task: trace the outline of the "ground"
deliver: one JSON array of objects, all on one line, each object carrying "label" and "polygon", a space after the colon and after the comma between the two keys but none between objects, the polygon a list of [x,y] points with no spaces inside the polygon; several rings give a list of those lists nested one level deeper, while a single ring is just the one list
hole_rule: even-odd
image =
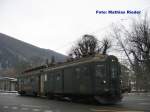
[{"label": "ground", "polygon": [[140,94],[135,93],[125,94],[123,99],[121,103],[114,105],[103,105],[92,103],[85,103],[81,102],[75,103],[76,102],[65,101],[51,100],[43,98],[25,96],[21,96],[16,93],[0,93],[0,112],[150,112],[150,93],[138,93]]}]

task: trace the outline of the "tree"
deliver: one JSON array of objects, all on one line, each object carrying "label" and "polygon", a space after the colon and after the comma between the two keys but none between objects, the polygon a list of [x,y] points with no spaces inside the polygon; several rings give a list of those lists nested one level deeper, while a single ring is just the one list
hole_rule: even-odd
[{"label": "tree", "polygon": [[[145,18],[142,20],[134,22],[132,26],[133,26],[132,29],[132,33],[131,31],[128,35],[128,39],[130,46],[131,46],[129,50],[130,50],[130,52],[133,56],[134,58],[137,62],[138,66],[140,66],[141,70],[140,72],[142,73],[143,77],[142,77],[144,81],[143,83],[144,83],[143,85],[145,90],[150,89],[150,88],[147,87],[150,86],[150,84],[148,83],[150,80],[150,24],[146,15]],[[137,66],[136,64],[135,68]]]},{"label": "tree", "polygon": [[102,41],[102,46],[101,48],[102,54],[105,54],[103,55],[107,54],[108,49],[110,49],[112,47],[111,42],[108,38],[104,38]]},{"label": "tree", "polygon": [[[143,19],[138,18],[138,20],[134,20],[132,23],[132,27],[131,27],[128,29],[122,25],[124,27],[118,28],[114,28],[113,31],[113,35],[117,40],[117,41],[122,49],[126,55],[131,65],[133,71],[135,72],[137,80],[136,79],[137,85],[137,89],[142,89],[140,88],[147,90],[150,85],[148,82],[150,81],[150,45],[150,22],[147,20],[149,20],[146,15]],[[122,43],[126,41],[127,42],[126,44]],[[122,39],[125,38],[124,40]],[[149,89],[150,91],[150,88]]]},{"label": "tree", "polygon": [[[122,37],[127,35],[124,35],[125,34],[125,32],[129,32],[127,30],[125,30],[124,26],[120,28],[120,27],[113,26],[113,33],[112,33],[112,37],[114,37],[117,41],[116,43],[119,45],[120,48],[118,48],[119,51],[123,51],[127,57],[127,58],[130,64],[133,67],[133,63],[130,56],[129,56],[129,51],[128,49],[123,42],[123,41],[125,42],[126,39],[124,41]],[[119,50],[121,48],[121,50]],[[126,45],[127,45],[127,42]],[[126,31],[124,32],[124,31]],[[123,30],[122,30],[123,29]]]},{"label": "tree", "polygon": [[76,45],[72,48],[70,53],[69,55],[76,58],[87,57],[85,56],[93,55],[97,53],[101,53],[105,55],[106,53],[107,55],[107,50],[111,48],[111,41],[106,38],[101,42],[101,45],[100,42],[96,39],[98,38],[96,38],[92,35],[91,35],[85,34],[87,35],[83,35],[83,37],[79,40],[78,40]]},{"label": "tree", "polygon": [[137,60],[140,64],[141,63],[145,64],[145,66],[147,69],[150,68],[150,28],[149,23],[146,17],[145,16],[144,20],[138,21],[135,23],[134,21],[132,32],[128,35],[128,39],[130,43],[130,45],[132,45],[130,49],[130,51]]}]

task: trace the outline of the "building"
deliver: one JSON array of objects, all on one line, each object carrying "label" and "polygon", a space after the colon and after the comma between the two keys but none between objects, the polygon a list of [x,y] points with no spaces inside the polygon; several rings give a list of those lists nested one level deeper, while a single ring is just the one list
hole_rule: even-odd
[{"label": "building", "polygon": [[17,79],[16,78],[4,77],[0,77],[0,91],[16,91],[17,81]]}]

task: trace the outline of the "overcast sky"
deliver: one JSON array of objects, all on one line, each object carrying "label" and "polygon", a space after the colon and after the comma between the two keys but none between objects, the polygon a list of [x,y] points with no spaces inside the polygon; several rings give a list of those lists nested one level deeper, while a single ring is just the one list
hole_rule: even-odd
[{"label": "overcast sky", "polygon": [[18,39],[37,46],[43,48],[54,50],[61,53],[66,54],[75,41],[83,35],[86,34],[94,34],[100,41],[102,37],[102,33],[104,33],[111,23],[126,22],[120,20],[125,19],[127,20],[138,15],[134,14],[96,14],[96,10],[124,10],[122,11],[131,10],[140,10],[142,15],[144,11],[149,9],[150,5],[150,0],[0,0],[0,32],[9,35]]}]

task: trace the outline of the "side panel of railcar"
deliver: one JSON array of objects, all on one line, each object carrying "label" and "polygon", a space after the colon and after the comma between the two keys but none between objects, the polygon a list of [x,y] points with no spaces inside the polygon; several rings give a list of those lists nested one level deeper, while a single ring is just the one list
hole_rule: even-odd
[{"label": "side panel of railcar", "polygon": [[49,71],[45,74],[47,74],[46,78],[47,76],[47,80],[45,82],[45,88],[44,86],[45,90],[44,88],[46,94],[62,94],[64,90],[63,88],[64,88],[63,84],[64,86],[63,72],[64,71],[60,69],[58,70]]},{"label": "side panel of railcar", "polygon": [[33,75],[34,76],[20,76],[18,79],[19,89],[18,87],[19,90],[17,91],[21,94],[33,95],[37,95],[39,90],[39,81],[38,77]]},{"label": "side panel of railcar", "polygon": [[72,67],[67,67],[69,68],[65,68],[64,71],[64,80],[63,78],[64,82],[63,80],[64,84],[64,92],[63,90],[64,94],[70,94],[74,93],[73,84],[74,83],[73,80],[73,76],[75,73],[74,72],[74,68]]},{"label": "side panel of railcar", "polygon": [[74,76],[73,80],[74,78],[74,87],[75,89],[73,90],[76,90],[75,93],[83,95],[90,95],[94,93],[92,93],[93,91],[93,76],[91,62],[90,64],[89,63],[80,65],[74,67],[75,72]]},{"label": "side panel of railcar", "polygon": [[80,64],[75,66],[69,67],[64,69],[64,93],[69,94],[79,95],[83,95],[88,94],[86,95],[93,94],[93,79],[92,64],[90,63],[86,63],[88,64]]},{"label": "side panel of railcar", "polygon": [[53,79],[54,79],[53,83],[54,87],[54,91],[52,92],[59,94],[63,93],[63,74],[62,70],[57,70],[54,72]]}]

